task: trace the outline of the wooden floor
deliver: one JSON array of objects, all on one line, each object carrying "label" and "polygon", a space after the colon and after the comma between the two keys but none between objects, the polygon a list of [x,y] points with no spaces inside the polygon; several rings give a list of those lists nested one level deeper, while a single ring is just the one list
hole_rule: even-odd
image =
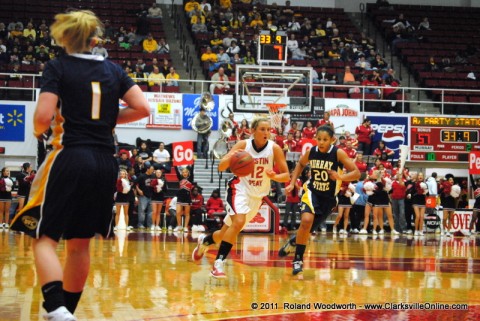
[{"label": "wooden floor", "polygon": [[[196,244],[197,235],[176,235],[163,233],[133,232],[127,235],[121,234],[114,239],[94,239],[91,247],[92,263],[87,285],[76,313],[79,320],[204,320],[236,319],[247,320],[477,320],[480,313],[480,237],[446,238],[432,234],[421,238],[401,236],[395,239],[389,236],[373,238],[373,236],[341,238],[330,233],[312,237],[305,256],[304,279],[299,281],[291,276],[291,257],[279,258],[276,252],[287,236],[257,235],[241,235],[226,265],[227,280],[215,280],[208,275],[216,252],[213,247],[198,265],[191,261],[191,253]],[[30,239],[24,235],[0,231],[0,320],[40,320],[44,312],[41,306],[42,299],[34,268]],[[467,310],[452,310],[454,304],[464,304]],[[385,304],[410,304],[409,309],[399,305],[390,309]],[[367,304],[384,304],[371,310]],[[59,249],[62,256],[64,248],[62,243]],[[418,305],[424,303],[433,310]]]}]

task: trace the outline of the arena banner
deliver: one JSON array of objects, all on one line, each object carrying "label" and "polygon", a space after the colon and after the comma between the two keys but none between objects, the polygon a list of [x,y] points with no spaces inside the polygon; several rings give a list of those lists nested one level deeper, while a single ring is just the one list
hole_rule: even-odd
[{"label": "arena banner", "polygon": [[[452,217],[451,232],[459,231],[465,234],[469,229],[469,225],[472,218],[473,213],[473,209],[456,209],[453,214]],[[438,215],[440,222],[443,220],[443,211],[438,209],[437,214]]]},{"label": "arena banner", "polygon": [[176,166],[181,166],[190,165],[194,163],[193,141],[186,141],[182,142],[176,142],[172,143],[173,161],[173,165]]},{"label": "arena banner", "polygon": [[[183,115],[182,128],[192,130],[192,121],[195,115],[199,112],[201,103],[201,94],[183,94]],[[214,98],[215,105],[212,111],[207,111],[207,115],[212,119],[213,123],[211,130],[218,130],[219,114],[219,95],[213,95],[213,100]]]},{"label": "arena banner", "polygon": [[29,102],[9,101],[3,100],[0,104],[0,154],[10,155],[10,157],[15,156],[23,157],[26,156],[31,156],[35,157],[37,154],[37,139],[34,138],[33,133],[33,116],[36,106],[36,102]]},{"label": "arena banner", "polygon": [[25,105],[16,105],[0,104],[0,141],[17,141],[23,142],[25,139],[25,121],[26,123]]},{"label": "arena banner", "polygon": [[348,130],[351,134],[355,132],[355,128],[361,123],[360,106],[360,100],[356,99],[341,99],[329,98],[325,100],[325,112],[330,112],[330,119],[333,123],[335,127],[335,131],[337,134],[341,134]]},{"label": "arena banner", "polygon": [[375,133],[372,139],[372,153],[378,146],[378,142],[382,139],[387,147],[395,152],[394,159],[398,159],[399,157],[400,145],[409,145],[409,116],[398,116],[381,114],[373,115],[370,114],[366,116],[371,120],[371,125]]},{"label": "arena banner", "polygon": [[248,222],[247,222],[243,230],[245,232],[269,232],[272,228],[273,223],[271,219],[270,207],[264,202],[258,211],[258,213]]},{"label": "arena banner", "polygon": [[182,102],[183,100],[183,95],[175,93],[159,93],[147,92],[145,94],[150,107],[151,112],[148,123],[146,124],[146,128],[152,128],[173,129],[180,130],[182,127],[181,122],[181,118],[183,106]]},{"label": "arena banner", "polygon": [[480,174],[480,151],[474,151],[469,153],[469,174],[472,175],[476,175]]}]

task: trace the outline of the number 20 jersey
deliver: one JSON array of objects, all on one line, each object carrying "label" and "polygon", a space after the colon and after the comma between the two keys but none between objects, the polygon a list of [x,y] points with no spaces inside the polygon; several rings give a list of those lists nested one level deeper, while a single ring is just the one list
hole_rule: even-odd
[{"label": "number 20 jersey", "polygon": [[252,174],[247,176],[238,178],[236,176],[231,179],[229,183],[229,187],[236,190],[238,192],[245,194],[249,197],[256,198],[262,198],[267,195],[268,195],[271,189],[271,181],[265,173],[268,170],[273,170],[274,155],[273,148],[274,142],[269,140],[266,146],[258,152],[254,148],[252,144],[252,139],[247,139],[245,150],[249,153],[255,161],[254,170]]}]

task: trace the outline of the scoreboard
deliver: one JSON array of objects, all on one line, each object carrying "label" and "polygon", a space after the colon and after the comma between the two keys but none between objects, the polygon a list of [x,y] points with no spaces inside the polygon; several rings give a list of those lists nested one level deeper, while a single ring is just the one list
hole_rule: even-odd
[{"label": "scoreboard", "polygon": [[285,64],[287,61],[287,49],[286,45],[288,38],[286,32],[282,31],[261,30],[259,35],[258,48],[258,55],[257,60],[261,63],[278,63]]},{"label": "scoreboard", "polygon": [[410,122],[410,161],[417,161],[448,162],[468,162],[468,156],[470,151],[480,150],[479,136],[480,118],[458,117],[430,117],[412,116]]}]

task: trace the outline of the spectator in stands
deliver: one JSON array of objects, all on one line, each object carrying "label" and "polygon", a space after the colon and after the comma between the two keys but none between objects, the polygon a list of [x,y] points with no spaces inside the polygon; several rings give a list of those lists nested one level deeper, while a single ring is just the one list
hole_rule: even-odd
[{"label": "spectator in stands", "polygon": [[254,56],[252,55],[251,51],[247,51],[246,54],[246,56],[244,58],[244,64],[253,65],[257,64],[256,63],[256,60]]},{"label": "spectator in stands", "polygon": [[30,39],[28,40],[35,41],[36,39],[36,31],[33,27],[33,25],[32,23],[28,23],[26,28],[23,31],[23,37],[26,39]]},{"label": "spectator in stands", "polygon": [[160,71],[158,67],[159,66],[155,66],[154,65],[153,70],[148,76],[148,85],[149,87],[153,87],[154,85],[158,85],[160,86],[165,83],[165,78],[164,76]]},{"label": "spectator in stands", "polygon": [[26,52],[23,54],[22,63],[22,64],[31,65],[36,64],[35,53],[34,49],[32,45],[29,45]]},{"label": "spectator in stands", "polygon": [[315,30],[312,25],[311,21],[307,18],[305,18],[301,27],[300,32],[301,35],[311,35],[313,30]]},{"label": "spectator in stands", "polygon": [[23,31],[23,24],[18,18],[14,17],[13,19],[8,25],[7,29],[9,32],[15,30],[17,25],[21,25],[20,26]]},{"label": "spectator in stands", "polygon": [[198,23],[203,24],[207,23],[204,15],[203,16],[201,11],[196,10],[192,16],[190,20],[190,25],[194,26],[193,25]]},{"label": "spectator in stands", "polygon": [[351,141],[347,141],[345,137],[345,147],[343,149],[348,156],[348,157],[352,159],[356,159],[357,151],[353,148],[352,143]]},{"label": "spectator in stands", "polygon": [[211,217],[216,213],[220,213],[225,211],[225,208],[222,200],[219,196],[219,193],[220,194],[218,189],[214,189],[216,190],[213,190],[211,195],[206,204],[207,215]]},{"label": "spectator in stands", "polygon": [[360,172],[366,172],[367,170],[367,163],[363,161],[363,151],[358,151],[356,155],[355,161],[355,165],[356,165]]},{"label": "spectator in stands", "polygon": [[152,73],[153,72],[153,68],[156,67],[160,70],[161,66],[159,65],[158,60],[155,56],[152,60],[151,64],[146,64],[144,70],[144,71],[148,73]]},{"label": "spectator in stands", "polygon": [[283,151],[284,147],[284,142],[286,139],[285,134],[284,136],[284,131],[283,127],[278,127],[280,128],[276,128],[276,134],[274,138],[274,142],[279,145],[282,149]]},{"label": "spectator in stands", "polygon": [[48,50],[48,48],[44,45],[40,45],[37,51],[36,56],[35,58],[37,62],[42,62],[44,63],[50,60],[50,56]]},{"label": "spectator in stands", "polygon": [[231,9],[232,7],[232,1],[230,0],[219,0],[219,4],[222,9]]},{"label": "spectator in stands", "polygon": [[135,183],[135,187],[137,195],[139,201],[138,206],[138,223],[137,228],[142,229],[148,226],[152,226],[152,217],[151,198],[153,193],[153,189],[150,185],[151,180],[153,179],[154,167],[150,165],[146,167],[146,171],[140,174]]},{"label": "spectator in stands", "polygon": [[152,34],[148,32],[147,37],[145,40],[144,39],[142,44],[143,52],[146,53],[154,53],[158,48],[158,44],[156,40],[154,39]]},{"label": "spectator in stands", "polygon": [[119,157],[117,158],[118,166],[119,164],[119,169],[122,170],[128,171],[132,166],[130,159],[128,157],[128,151],[127,151],[123,149],[119,151]]},{"label": "spectator in stands", "polygon": [[165,79],[170,72],[170,64],[169,60],[165,58],[163,61],[163,63],[160,67],[159,66],[160,70],[165,77]]},{"label": "spectator in stands", "polygon": [[240,125],[237,130],[237,134],[238,140],[242,140],[250,138],[251,132],[248,121],[245,119],[243,119],[240,124]]},{"label": "spectator in stands", "polygon": [[17,24],[15,27],[15,29],[10,31],[9,34],[9,39],[14,40],[12,39],[19,38],[23,37],[23,29],[21,25]]},{"label": "spectator in stands", "polygon": [[165,149],[165,145],[164,142],[160,142],[159,145],[158,149],[156,149],[153,153],[152,158],[153,156],[153,164],[155,168],[156,169],[160,169],[164,171],[165,173],[169,173],[171,170],[171,162],[170,153]]},{"label": "spectator in stands", "polygon": [[291,52],[291,58],[294,60],[301,60],[310,59],[313,57],[307,54],[307,47],[304,46],[296,49]]},{"label": "spectator in stands", "polygon": [[380,86],[380,84],[375,80],[375,76],[373,74],[369,74],[366,79],[361,82],[362,86],[365,86],[364,91],[365,93],[370,94],[375,94],[379,99],[381,95],[381,90],[378,88],[367,88],[369,87],[373,87]]},{"label": "spectator in stands", "polygon": [[384,83],[383,96],[385,100],[392,100],[391,104],[389,104],[390,106],[385,108],[385,111],[395,112],[396,101],[394,100],[397,100],[397,95],[400,91],[399,87],[400,85],[398,81],[391,76],[388,76],[384,81]]},{"label": "spectator in stands", "polygon": [[147,146],[146,142],[142,142],[140,145],[140,147],[138,150],[138,156],[140,156],[144,164],[145,162],[148,167],[151,163],[152,159],[152,154],[150,150]]},{"label": "spectator in stands", "polygon": [[216,63],[218,60],[217,54],[213,53],[211,47],[207,47],[205,52],[201,55],[201,61],[203,62]]},{"label": "spectator in stands", "polygon": [[385,142],[382,140],[380,140],[378,144],[378,147],[374,150],[373,155],[379,157],[380,157],[384,154],[388,155],[387,156],[387,157],[391,157],[395,154],[394,151],[385,146]]},{"label": "spectator in stands", "polygon": [[360,82],[356,77],[351,71],[351,67],[347,65],[346,67],[345,65],[344,73],[339,76],[338,78],[340,82],[346,85],[353,85],[360,84]]},{"label": "spectator in stands", "polygon": [[313,125],[312,121],[308,120],[307,120],[302,130],[302,138],[311,139],[313,139],[316,133],[316,129]]},{"label": "spectator in stands", "polygon": [[355,64],[355,66],[366,70],[371,70],[371,65],[369,61],[367,61],[364,55],[361,55],[358,60]]},{"label": "spectator in stands", "polygon": [[372,137],[375,134],[371,126],[371,121],[369,118],[365,118],[362,123],[362,124],[356,127],[355,133],[357,137],[358,141],[358,151],[362,151],[364,156],[365,155],[370,155],[371,151],[370,152],[371,147]]},{"label": "spectator in stands", "polygon": [[97,44],[92,50],[92,54],[95,55],[103,56],[105,59],[108,58],[108,52],[106,48],[104,48],[102,39],[101,41],[100,39]]},{"label": "spectator in stands", "polygon": [[236,54],[239,54],[240,52],[240,48],[235,40],[234,39],[231,43],[230,47],[227,48],[226,53],[231,57],[232,57]]},{"label": "spectator in stands", "polygon": [[227,64],[230,62],[230,56],[226,53],[224,48],[223,47],[219,47],[218,49],[217,60],[218,64],[214,66],[214,69],[216,69],[220,66]]},{"label": "spectator in stands", "polygon": [[233,65],[238,64],[242,64],[244,63],[244,59],[240,57],[240,56],[238,53],[234,55],[231,59],[230,63]]},{"label": "spectator in stands", "polygon": [[[211,17],[213,18],[211,20],[207,20],[207,28],[210,33],[218,32],[218,34],[222,34],[222,32],[220,26],[217,21],[215,17]],[[223,44],[223,39],[222,42]]]},{"label": "spectator in stands", "polygon": [[300,47],[299,46],[297,39],[296,41],[296,36],[293,32],[292,34],[291,32],[290,37],[287,41],[287,47],[290,53],[291,53]]},{"label": "spectator in stands", "polygon": [[170,49],[168,43],[167,44],[165,38],[160,38],[158,45],[157,52],[159,54],[168,54],[170,53]]},{"label": "spectator in stands", "polygon": [[436,62],[434,57],[432,56],[430,56],[429,61],[425,68],[426,71],[440,71],[441,68],[440,67]]},{"label": "spectator in stands", "polygon": [[137,65],[135,68],[135,70],[133,73],[133,79],[136,83],[140,85],[140,84],[144,85],[147,84],[148,78],[148,74],[144,72],[142,68],[141,67]]},{"label": "spectator in stands", "polygon": [[301,26],[299,22],[297,21],[295,16],[292,16],[290,21],[288,22],[287,29],[292,33],[299,33],[301,29]]},{"label": "spectator in stands", "polygon": [[341,60],[341,54],[338,48],[337,44],[333,43],[331,48],[328,52],[327,54],[328,58],[332,61],[337,61]]},{"label": "spectator in stands", "polygon": [[264,24],[263,19],[262,21],[260,13],[256,13],[258,14],[255,14],[254,19],[250,22],[249,26],[254,29],[258,29],[259,30],[263,28]]},{"label": "spectator in stands", "polygon": [[243,22],[239,19],[238,14],[238,12],[234,12],[233,14],[233,18],[230,21],[230,28],[234,30],[240,30],[242,28]]},{"label": "spectator in stands", "polygon": [[336,76],[327,72],[327,70],[325,66],[324,65],[321,69],[321,71],[318,75],[319,82],[323,84],[335,84],[336,82]]},{"label": "spectator in stands", "polygon": [[210,93],[214,94],[216,89],[218,89],[222,91],[230,87],[229,81],[227,75],[225,75],[225,68],[221,67],[220,67],[216,73],[212,76],[210,88]]},{"label": "spectator in stands", "polygon": [[163,15],[162,12],[161,8],[157,6],[156,2],[153,2],[151,7],[148,10],[148,14],[147,16],[148,18],[161,19]]},{"label": "spectator in stands", "polygon": [[187,14],[187,16],[191,17],[197,10],[201,10],[201,7],[199,3],[195,0],[190,0],[185,4],[184,9]]},{"label": "spectator in stands", "polygon": [[430,23],[428,17],[424,17],[421,22],[420,21],[418,28],[416,29],[421,30],[431,30],[430,25]]},{"label": "spectator in stands", "polygon": [[[215,30],[211,39],[210,40],[211,49],[214,51],[218,50],[219,46],[221,46],[223,45],[223,41],[220,37],[220,34],[218,30]],[[208,47],[207,48],[208,50]]]},{"label": "spectator in stands", "polygon": [[205,213],[205,209],[204,198],[200,191],[199,187],[197,186],[192,189],[191,196],[191,202],[192,202],[190,210],[191,221],[190,222],[192,232],[196,232],[204,230],[200,228],[203,224],[203,214]]},{"label": "spectator in stands", "polygon": [[230,30],[227,35],[223,40],[223,47],[226,48],[230,47],[232,41],[237,41],[236,37],[235,39],[232,32]]},{"label": "spectator in stands", "polygon": [[204,11],[206,7],[207,9],[207,10],[211,12],[212,11],[212,7],[211,6],[208,2],[207,0],[202,0],[201,4],[200,4],[202,12],[203,11]]},{"label": "spectator in stands", "polygon": [[376,69],[380,70],[381,69],[386,70],[388,67],[388,63],[384,60],[380,54],[376,54],[375,57],[375,58],[371,63],[371,65],[372,69]]},{"label": "spectator in stands", "polygon": [[180,79],[180,75],[178,73],[177,74],[175,69],[172,65],[169,70],[170,70],[166,77],[167,82],[167,86],[179,86],[178,80]]},{"label": "spectator in stands", "polygon": [[0,22],[0,39],[7,39],[9,32],[6,27],[4,23],[2,22]]},{"label": "spectator in stands", "polygon": [[405,18],[403,13],[399,13],[399,15],[397,18],[393,19],[387,19],[383,20],[383,22],[388,23],[392,23],[392,29],[399,28],[397,29],[404,30],[410,27],[411,25],[406,18]]}]

